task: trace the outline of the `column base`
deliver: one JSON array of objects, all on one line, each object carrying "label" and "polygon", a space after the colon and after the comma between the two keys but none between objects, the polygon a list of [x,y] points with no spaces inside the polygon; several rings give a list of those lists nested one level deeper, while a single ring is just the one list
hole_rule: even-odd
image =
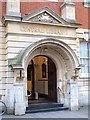
[{"label": "column base", "polygon": [[7,107],[7,109],[6,113],[9,115],[13,115],[14,113],[14,108],[11,108]]},{"label": "column base", "polygon": [[21,13],[13,12],[9,11],[11,12],[7,12],[6,15],[7,16],[12,16],[17,17],[21,17]]},{"label": "column base", "polygon": [[76,110],[74,111],[79,110],[79,108],[78,99],[71,99],[70,102],[71,100],[70,106],[70,110]]},{"label": "column base", "polygon": [[15,103],[15,115],[24,115],[26,111],[26,107],[25,103]]}]

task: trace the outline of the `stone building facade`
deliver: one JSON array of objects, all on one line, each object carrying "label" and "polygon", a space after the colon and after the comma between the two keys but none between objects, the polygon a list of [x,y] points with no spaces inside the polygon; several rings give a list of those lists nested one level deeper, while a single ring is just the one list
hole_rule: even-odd
[{"label": "stone building facade", "polygon": [[[89,77],[90,79],[89,72],[90,72],[89,65],[89,25],[87,19],[89,8],[89,4],[84,3],[80,2],[78,7],[77,2],[73,2],[70,0],[59,2],[29,2],[20,2],[20,0],[12,1],[7,0],[6,3],[2,2],[0,3],[2,10],[0,25],[0,93],[2,96],[2,100],[6,103],[7,107],[7,113],[13,113],[17,115],[25,114],[26,108],[29,102],[27,92],[29,89],[32,93],[32,98],[37,99],[39,98],[41,94],[47,96],[53,102],[62,103],[66,106],[73,110],[78,110],[79,107],[83,105],[88,105],[89,101],[88,98],[89,84],[90,86]],[[88,51],[87,58],[88,62],[84,63],[81,62],[81,54],[84,50]],[[88,49],[83,49],[81,52],[81,45],[82,41],[88,45]],[[81,16],[78,15],[77,11],[82,9],[86,16],[83,21],[83,16],[79,13],[83,11],[78,12]],[[34,6],[30,8],[28,9],[28,5]],[[86,72],[82,72],[84,68]],[[27,5],[27,10],[25,6],[25,5]],[[52,7],[53,5],[57,6]]]}]

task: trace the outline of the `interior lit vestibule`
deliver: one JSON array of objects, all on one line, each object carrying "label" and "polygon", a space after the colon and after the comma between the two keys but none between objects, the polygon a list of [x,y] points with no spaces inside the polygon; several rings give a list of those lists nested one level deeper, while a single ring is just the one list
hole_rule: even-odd
[{"label": "interior lit vestibule", "polygon": [[28,97],[29,104],[30,103],[40,102],[38,103],[46,102],[57,102],[57,91],[56,93],[57,89],[56,91],[57,86],[56,88],[57,84],[56,86],[57,81],[56,76],[56,68],[54,63],[50,58],[45,56],[39,56],[41,55],[34,57],[30,62],[27,69],[27,91],[28,93],[26,94],[31,94],[30,97]]}]

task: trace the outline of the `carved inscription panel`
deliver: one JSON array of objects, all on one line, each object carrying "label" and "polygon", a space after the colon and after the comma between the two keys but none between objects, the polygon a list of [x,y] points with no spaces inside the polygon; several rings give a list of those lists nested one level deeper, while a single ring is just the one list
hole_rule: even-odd
[{"label": "carved inscription panel", "polygon": [[20,27],[22,32],[33,33],[38,33],[51,34],[65,35],[68,35],[68,30],[65,28],[57,26],[53,26],[49,25],[50,26],[46,25],[42,25],[38,24],[40,25],[35,24],[31,24],[27,25],[29,24],[23,24],[25,25],[21,25],[21,27]]}]

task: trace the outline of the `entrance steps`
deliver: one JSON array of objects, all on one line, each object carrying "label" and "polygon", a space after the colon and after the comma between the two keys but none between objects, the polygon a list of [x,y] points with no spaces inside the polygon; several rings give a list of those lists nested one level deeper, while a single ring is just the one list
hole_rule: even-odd
[{"label": "entrance steps", "polygon": [[53,103],[40,103],[38,104],[29,104],[29,105],[26,109],[26,113],[32,113],[43,112],[56,111],[67,110],[68,108],[63,106],[63,104]]}]

